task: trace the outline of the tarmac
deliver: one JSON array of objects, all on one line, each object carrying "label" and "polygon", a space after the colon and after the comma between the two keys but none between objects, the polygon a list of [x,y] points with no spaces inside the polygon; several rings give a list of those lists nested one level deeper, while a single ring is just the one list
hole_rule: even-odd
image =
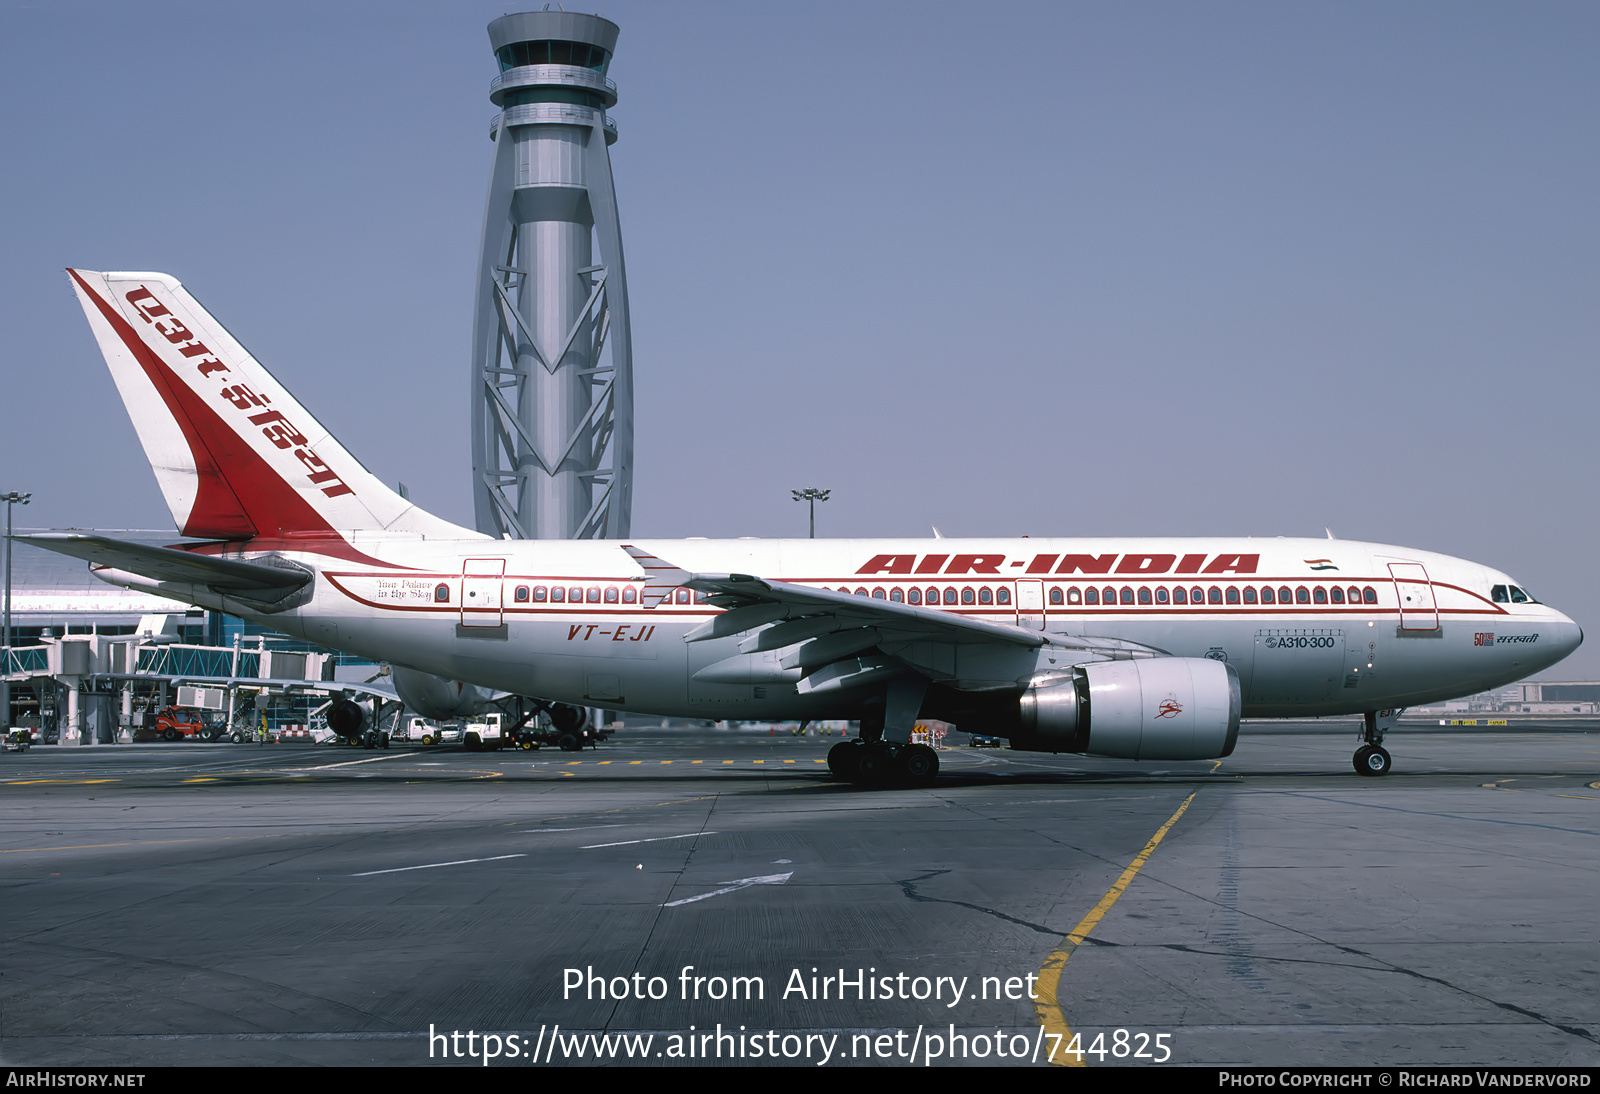
[{"label": "tarmac", "polygon": [[952,746],[931,789],[869,789],[834,781],[823,760],[835,738],[633,729],[596,750],[468,753],[455,746],[389,748],[175,744],[36,749],[0,756],[0,1062],[9,1065],[772,1065],[1595,1065],[1600,1062],[1600,734],[1584,721],[1527,728],[1418,726],[1389,736],[1394,772],[1377,780],[1353,774],[1353,725],[1253,725],[1227,760],[1152,764]]}]

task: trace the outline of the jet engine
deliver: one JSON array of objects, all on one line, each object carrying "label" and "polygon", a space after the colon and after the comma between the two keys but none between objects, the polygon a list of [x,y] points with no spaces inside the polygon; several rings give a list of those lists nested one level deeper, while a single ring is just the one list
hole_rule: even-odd
[{"label": "jet engine", "polygon": [[410,710],[423,717],[439,721],[449,721],[494,709],[494,693],[487,689],[406,668],[397,665],[392,667],[392,679],[398,696]]},{"label": "jet engine", "polygon": [[1018,726],[1011,736],[1012,747],[1020,750],[1083,753],[1134,760],[1183,760],[1227,757],[1234,750],[1240,721],[1241,691],[1236,670],[1224,662],[1202,658],[1163,657],[1120,661],[1095,662],[1075,667],[1070,673],[1039,679],[1020,698],[1017,711]]},{"label": "jet engine", "polygon": [[341,737],[352,739],[359,737],[369,720],[366,708],[360,704],[347,698],[341,698],[332,702],[326,710],[327,727]]}]

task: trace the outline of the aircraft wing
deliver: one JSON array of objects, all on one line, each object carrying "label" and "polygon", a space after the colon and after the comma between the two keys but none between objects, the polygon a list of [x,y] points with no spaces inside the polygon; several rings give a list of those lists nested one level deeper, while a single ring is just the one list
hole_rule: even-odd
[{"label": "aircraft wing", "polygon": [[41,548],[87,561],[94,567],[109,567],[130,572],[156,581],[175,582],[206,586],[221,592],[245,593],[288,593],[303,586],[313,578],[307,570],[205,556],[173,548],[134,543],[94,534],[74,533],[37,533],[13,538]]},{"label": "aircraft wing", "polygon": [[861,683],[863,673],[882,678],[904,668],[861,656],[875,650],[938,680],[979,690],[1016,684],[1018,665],[1033,666],[1031,654],[1045,647],[1063,650],[1065,662],[1165,656],[1166,651],[1118,639],[1062,635],[858,595],[739,574],[699,574],[683,570],[631,544],[622,547],[647,573],[644,602],[652,608],[667,598],[675,587],[687,587],[708,594],[710,602],[726,610],[684,637],[688,643],[746,634],[739,647],[745,655],[795,647],[782,661],[783,667],[802,670],[801,691],[817,690],[825,680],[846,677]]}]

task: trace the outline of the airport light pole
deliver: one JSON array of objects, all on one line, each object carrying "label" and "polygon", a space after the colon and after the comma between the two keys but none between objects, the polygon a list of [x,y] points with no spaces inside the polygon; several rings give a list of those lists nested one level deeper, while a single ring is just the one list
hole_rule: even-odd
[{"label": "airport light pole", "polygon": [[11,700],[9,679],[10,663],[10,649],[12,642],[11,617],[12,587],[12,512],[15,504],[29,504],[31,493],[20,493],[12,491],[0,496],[0,500],[6,503],[6,519],[4,579],[3,634],[4,663],[0,663],[0,717],[3,721],[0,732],[9,732],[11,725]]},{"label": "airport light pole", "polygon": [[828,500],[831,490],[825,490],[814,488],[807,488],[803,490],[792,490],[793,500],[808,502],[810,511],[810,538],[815,539],[815,504],[820,501],[824,502]]}]

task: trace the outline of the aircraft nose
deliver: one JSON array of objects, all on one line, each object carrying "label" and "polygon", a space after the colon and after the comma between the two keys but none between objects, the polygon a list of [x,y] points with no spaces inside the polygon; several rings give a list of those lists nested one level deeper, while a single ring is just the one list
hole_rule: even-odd
[{"label": "aircraft nose", "polygon": [[1557,660],[1566,657],[1577,649],[1582,643],[1584,635],[1581,627],[1574,621],[1562,614],[1558,613],[1558,621],[1551,626],[1551,645],[1557,653]]}]

